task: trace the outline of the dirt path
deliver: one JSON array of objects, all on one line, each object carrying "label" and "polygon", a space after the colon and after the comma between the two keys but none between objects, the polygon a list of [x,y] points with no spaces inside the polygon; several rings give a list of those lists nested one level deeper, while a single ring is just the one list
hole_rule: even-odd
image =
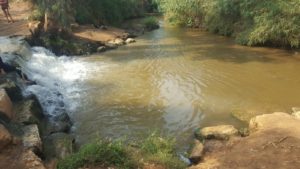
[{"label": "dirt path", "polygon": [[4,36],[21,35],[30,35],[29,28],[28,30],[27,24],[28,26],[28,21],[27,19],[31,11],[31,7],[29,3],[25,2],[15,2],[10,4],[10,11],[12,16],[15,21],[15,23],[8,23],[1,9],[0,18],[0,36]]}]

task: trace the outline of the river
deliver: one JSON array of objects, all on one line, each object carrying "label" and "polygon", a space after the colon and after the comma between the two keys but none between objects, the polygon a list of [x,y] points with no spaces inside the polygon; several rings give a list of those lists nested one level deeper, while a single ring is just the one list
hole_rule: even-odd
[{"label": "river", "polygon": [[121,47],[116,50],[84,57],[63,57],[57,58],[43,48],[33,48],[34,56],[28,64],[28,69],[24,70],[34,80],[39,84],[29,87],[27,91],[36,93],[49,114],[64,111],[69,112],[74,122],[73,132],[81,144],[97,137],[124,137],[137,138],[155,130],[159,130],[166,134],[177,138],[180,147],[184,146],[192,139],[194,128],[222,124],[231,124],[241,128],[245,125],[230,115],[232,111],[252,112],[256,114],[271,113],[277,111],[290,111],[292,107],[300,106],[300,56],[297,52],[278,49],[264,48],[251,48],[238,45],[231,39],[196,30],[175,28],[166,26],[137,38],[137,43]]}]

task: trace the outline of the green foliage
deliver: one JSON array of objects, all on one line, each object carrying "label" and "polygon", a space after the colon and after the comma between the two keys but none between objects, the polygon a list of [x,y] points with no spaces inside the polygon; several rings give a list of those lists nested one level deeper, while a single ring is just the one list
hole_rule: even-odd
[{"label": "green foliage", "polygon": [[251,46],[257,45],[278,46],[283,47],[300,48],[300,0],[212,0],[208,1],[202,0],[157,0],[160,6],[165,13],[168,19],[172,22],[180,25],[196,27],[202,26],[212,32],[228,36],[234,36],[239,43]]},{"label": "green foliage", "polygon": [[133,147],[126,144],[122,141],[108,141],[98,140],[91,143],[83,146],[77,153],[73,154],[68,157],[64,159],[59,161],[58,165],[58,169],[77,169],[81,167],[92,165],[104,167],[114,167],[124,169],[143,168],[144,164],[153,164],[162,166],[169,169],[181,169],[186,168],[186,165],[182,162],[177,157],[175,149],[175,140],[169,138],[165,139],[161,137],[155,132],[148,137],[137,142],[133,145],[138,145]]},{"label": "green foliage", "polygon": [[156,132],[152,134],[141,143],[141,150],[142,154],[146,161],[157,164],[162,165],[170,169],[181,169],[186,168],[186,165],[181,161],[180,161],[176,155],[175,146],[175,140],[170,138],[165,138],[167,139],[160,137]]},{"label": "green foliage", "polygon": [[148,17],[143,20],[143,23],[146,29],[149,30],[153,30],[159,28],[159,23],[157,18],[152,16],[153,17]]},{"label": "green foliage", "polygon": [[126,169],[136,168],[135,163],[131,160],[123,143],[124,142],[118,141],[114,142],[108,141],[103,141],[99,140],[84,146],[76,153],[70,156],[63,160],[59,161],[58,165],[58,169],[76,169],[82,167],[87,164],[93,165],[94,164],[100,164],[106,167],[114,166],[119,168]]}]

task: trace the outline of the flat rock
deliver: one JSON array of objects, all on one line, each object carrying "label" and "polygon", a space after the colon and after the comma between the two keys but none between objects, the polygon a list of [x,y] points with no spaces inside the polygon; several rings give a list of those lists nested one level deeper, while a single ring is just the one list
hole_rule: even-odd
[{"label": "flat rock", "polygon": [[[188,169],[210,169],[208,168],[217,169],[250,169],[259,168],[272,169],[299,168],[300,164],[299,158],[300,150],[300,125],[300,121],[287,113],[275,113],[271,114],[267,114],[258,116],[252,119],[249,125],[251,132],[249,136],[241,138],[237,137],[228,141],[224,142],[210,152],[207,148],[207,142],[216,141],[220,140],[207,140],[205,143],[205,156],[201,163],[191,167]],[[236,140],[232,142],[235,138]]]},{"label": "flat rock", "polygon": [[13,110],[13,106],[11,101],[9,97],[4,89],[0,89],[0,113],[4,115],[6,117],[10,119],[12,119],[15,115],[15,114]]},{"label": "flat rock", "polygon": [[26,149],[28,149],[32,150],[36,152],[41,152],[42,150],[42,143],[39,132],[38,126],[35,124],[31,124],[33,125],[24,126],[23,131],[24,131],[23,140],[23,144]]},{"label": "flat rock", "polygon": [[5,147],[11,143],[12,143],[13,139],[13,138],[7,129],[1,124],[0,125],[0,151]]},{"label": "flat rock", "polygon": [[292,116],[286,113],[280,112],[276,112],[272,114],[266,114],[258,116],[252,119],[251,120],[249,126],[250,134],[256,131],[261,130],[259,131],[279,128],[283,129],[290,128],[292,128],[292,126],[295,126],[300,124],[300,121]]},{"label": "flat rock", "polygon": [[194,144],[193,148],[189,157],[190,161],[195,164],[199,163],[203,156],[204,152],[204,146],[199,140],[195,140],[194,143]]},{"label": "flat rock", "polygon": [[234,126],[230,125],[218,125],[220,126],[207,127],[203,128],[195,133],[197,138],[204,139],[213,139],[226,140],[233,136],[234,136],[238,135],[238,131]]}]

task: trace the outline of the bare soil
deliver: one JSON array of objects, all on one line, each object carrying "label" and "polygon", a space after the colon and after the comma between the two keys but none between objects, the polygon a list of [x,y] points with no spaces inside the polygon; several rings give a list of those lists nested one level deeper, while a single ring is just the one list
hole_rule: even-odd
[{"label": "bare soil", "polygon": [[296,169],[300,168],[300,121],[291,116],[280,116],[282,115],[275,116],[274,115],[263,119],[262,123],[258,123],[259,125],[257,131],[252,132],[250,136],[243,138],[235,138],[226,142],[222,141],[212,140],[205,143],[206,151],[205,157],[201,163],[195,166],[190,167],[190,169]]}]

